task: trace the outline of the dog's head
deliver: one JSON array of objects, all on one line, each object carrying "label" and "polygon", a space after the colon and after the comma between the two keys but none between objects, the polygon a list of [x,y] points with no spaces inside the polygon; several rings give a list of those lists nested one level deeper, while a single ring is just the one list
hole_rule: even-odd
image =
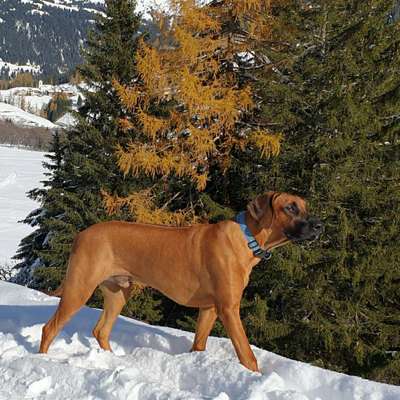
[{"label": "dog's head", "polygon": [[318,239],[323,231],[323,225],[319,218],[309,215],[307,208],[306,201],[300,197],[286,193],[276,192],[269,192],[259,196],[248,205],[248,210],[254,222],[254,226],[258,231],[263,230],[270,230],[267,243],[274,247],[281,245],[289,241],[298,242]]}]

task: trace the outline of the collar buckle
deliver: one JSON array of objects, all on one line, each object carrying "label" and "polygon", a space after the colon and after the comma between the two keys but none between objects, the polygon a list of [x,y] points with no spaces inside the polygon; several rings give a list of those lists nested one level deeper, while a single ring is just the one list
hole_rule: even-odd
[{"label": "collar buckle", "polygon": [[269,251],[265,250],[265,251],[262,257],[264,260],[268,260],[272,257],[272,253]]},{"label": "collar buckle", "polygon": [[249,243],[249,248],[253,250],[253,253],[255,256],[260,258],[264,260],[268,260],[272,257],[272,253],[267,250],[263,250],[260,248],[254,250],[250,247],[250,245]]}]

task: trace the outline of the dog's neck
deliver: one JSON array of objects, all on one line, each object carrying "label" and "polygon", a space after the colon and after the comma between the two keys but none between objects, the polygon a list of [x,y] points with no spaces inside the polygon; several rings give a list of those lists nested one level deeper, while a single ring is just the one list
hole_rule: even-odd
[{"label": "dog's neck", "polygon": [[250,212],[246,211],[245,218],[246,224],[254,237],[257,241],[260,246],[263,250],[270,250],[274,248],[278,247],[286,243],[289,240],[285,237],[279,237],[277,238],[271,237],[272,231],[272,219],[265,225],[268,227],[261,227],[258,221],[257,221],[251,216]]},{"label": "dog's neck", "polygon": [[245,216],[245,221],[248,228],[258,243],[260,247],[264,250],[268,250],[268,240],[272,232],[273,231],[269,228],[264,228],[260,227],[260,225],[251,215],[249,211],[246,211]]}]

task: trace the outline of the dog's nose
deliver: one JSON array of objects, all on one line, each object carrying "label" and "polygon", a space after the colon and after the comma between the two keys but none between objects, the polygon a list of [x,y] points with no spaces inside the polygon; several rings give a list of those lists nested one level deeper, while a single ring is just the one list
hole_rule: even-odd
[{"label": "dog's nose", "polygon": [[309,220],[310,227],[318,236],[323,232],[324,228],[324,226],[320,219],[316,217],[310,217]]},{"label": "dog's nose", "polygon": [[324,225],[320,222],[318,223],[316,223],[313,227],[314,230],[320,232],[322,232],[324,229]]}]

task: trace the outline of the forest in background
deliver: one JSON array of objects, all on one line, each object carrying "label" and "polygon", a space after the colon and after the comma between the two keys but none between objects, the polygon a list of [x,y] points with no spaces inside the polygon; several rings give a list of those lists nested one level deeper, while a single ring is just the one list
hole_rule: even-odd
[{"label": "forest in background", "polygon": [[[131,0],[107,0],[105,18],[100,16],[89,34],[84,53],[85,62],[77,69],[85,81],[97,90],[84,92],[85,100],[76,115],[79,124],[61,137],[55,132],[46,165],[47,176],[44,188],[31,190],[30,196],[42,204],[24,220],[36,229],[19,244],[17,282],[41,289],[55,288],[63,277],[74,235],[93,223],[113,219],[180,225],[231,218],[255,196],[269,190],[286,191],[306,197],[314,214],[321,216],[327,229],[320,241],[306,247],[291,245],[275,251],[272,259],[255,267],[242,302],[242,316],[251,343],[276,353],[327,368],[389,383],[400,384],[400,276],[399,271],[400,159],[399,155],[400,25],[394,2],[379,0],[353,1],[242,0],[212,1],[208,6],[198,7],[190,0],[174,2],[180,15],[172,21],[161,13],[157,16],[161,34],[155,39],[138,33],[140,22]],[[148,322],[193,329],[197,311],[181,307],[149,288],[135,290],[122,313]],[[100,293],[95,293],[90,304],[101,306]],[[224,335],[221,324],[217,324],[213,334]]]}]

